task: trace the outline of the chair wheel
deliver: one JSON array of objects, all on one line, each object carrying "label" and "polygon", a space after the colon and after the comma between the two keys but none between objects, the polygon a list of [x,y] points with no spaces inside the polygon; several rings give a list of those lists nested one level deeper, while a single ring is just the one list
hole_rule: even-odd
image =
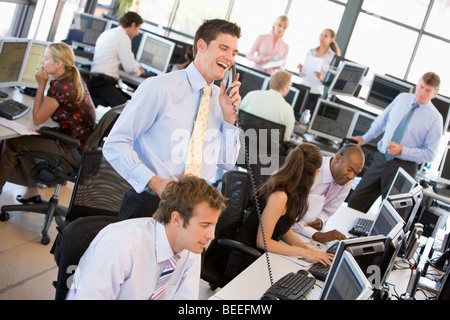
[{"label": "chair wheel", "polygon": [[41,243],[45,245],[48,245],[50,242],[50,237],[47,235],[43,235],[41,239]]},{"label": "chair wheel", "polygon": [[0,221],[5,222],[9,220],[10,216],[8,212],[1,212],[0,215]]}]

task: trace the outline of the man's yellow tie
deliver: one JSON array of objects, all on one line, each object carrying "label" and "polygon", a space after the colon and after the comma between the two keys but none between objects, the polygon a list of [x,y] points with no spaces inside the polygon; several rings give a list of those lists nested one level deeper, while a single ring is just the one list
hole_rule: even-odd
[{"label": "man's yellow tie", "polygon": [[197,116],[191,136],[187,157],[186,159],[185,174],[192,174],[200,177],[202,162],[204,139],[205,132],[207,127],[208,115],[211,90],[211,86],[207,86],[202,89],[203,93],[198,111]]}]

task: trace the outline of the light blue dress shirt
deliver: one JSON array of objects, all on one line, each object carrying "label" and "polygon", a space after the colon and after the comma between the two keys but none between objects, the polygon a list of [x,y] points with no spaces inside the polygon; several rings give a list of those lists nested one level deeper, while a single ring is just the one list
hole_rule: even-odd
[{"label": "light blue dress shirt", "polygon": [[[135,219],[129,219],[108,225],[98,233],[80,260],[73,278],[72,285],[65,299],[72,300],[147,300],[151,296],[155,289],[163,267],[163,263],[174,255],[163,224],[156,221],[152,218],[139,218]],[[189,251],[185,249],[178,253],[180,257],[165,292],[165,300],[187,300],[198,299],[201,263],[201,255]]]},{"label": "light blue dress shirt", "polygon": [[[116,122],[107,139],[103,148],[103,153],[105,157],[119,174],[139,193],[145,189],[151,178],[155,175],[162,179],[166,179],[183,173],[191,134],[193,129],[202,93],[202,88],[208,84],[192,62],[186,69],[146,79],[138,88]],[[226,170],[232,169],[236,162],[240,145],[239,140],[239,128],[224,121],[219,101],[220,88],[211,83],[212,89],[209,110],[208,123],[206,131],[201,174],[202,178],[209,180],[213,177],[217,166]]]},{"label": "light blue dress shirt", "polygon": [[[434,105],[430,101],[426,104],[422,104],[415,110],[403,137],[399,143],[403,148],[402,153],[396,156],[396,158],[417,163],[425,163],[433,160],[436,155],[443,130],[443,120],[441,115]],[[381,115],[376,118],[368,132],[362,136],[366,143],[377,137],[384,132],[382,139],[378,143],[378,149],[381,153],[385,153],[387,149],[388,143],[392,138],[394,132],[403,118],[409,111],[415,101],[415,96],[411,93],[400,93],[394,100],[384,111]]]}]

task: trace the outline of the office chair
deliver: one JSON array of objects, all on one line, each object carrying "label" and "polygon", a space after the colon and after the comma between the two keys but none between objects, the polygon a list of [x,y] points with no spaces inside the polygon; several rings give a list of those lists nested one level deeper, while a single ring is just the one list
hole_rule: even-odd
[{"label": "office chair", "polygon": [[[87,86],[89,86],[90,81],[93,76],[98,75],[95,73],[93,73],[88,70],[83,68],[79,68],[79,70],[80,74]],[[98,105],[107,106],[109,104],[100,98],[96,97],[91,94],[91,97],[95,106],[97,107]]]},{"label": "office chair", "polygon": [[[9,211],[21,211],[38,213],[46,215],[42,231],[41,243],[47,245],[50,241],[48,234],[48,230],[54,216],[60,221],[64,221],[67,211],[66,207],[59,205],[58,200],[58,196],[61,186],[67,181],[76,182],[76,179],[82,158],[77,149],[80,145],[80,141],[69,136],[46,127],[44,127],[39,130],[42,136],[59,140],[70,146],[73,157],[78,164],[74,168],[63,159],[52,154],[41,152],[27,152],[22,155],[31,157],[36,161],[30,171],[37,182],[50,186],[55,186],[54,193],[48,202],[33,204],[5,205],[1,207],[0,221],[8,221],[10,216]],[[104,140],[123,109],[125,105],[121,105],[112,109],[103,116],[95,129],[86,142],[83,151],[96,150],[100,149],[103,144]]]},{"label": "office chair", "polygon": [[[241,269],[239,264],[241,255],[247,255],[256,259],[262,254],[256,249],[236,241],[232,240],[234,236],[244,220],[245,210],[250,188],[250,177],[247,172],[234,170],[223,173],[222,182],[222,193],[226,198],[227,207],[219,218],[215,231],[215,238],[210,244],[203,254],[203,261],[201,273],[201,278],[209,283],[210,288],[214,290],[218,287],[223,287],[236,276]],[[223,261],[225,256],[230,256],[229,261]]]},{"label": "office chair", "polygon": [[64,300],[69,290],[71,283],[71,276],[74,274],[80,259],[88,247],[99,231],[109,224],[122,220],[121,218],[110,216],[92,216],[80,218],[69,224],[64,230],[62,234],[62,238],[58,254],[55,258],[58,268],[57,280],[52,283],[56,287],[55,300]]}]

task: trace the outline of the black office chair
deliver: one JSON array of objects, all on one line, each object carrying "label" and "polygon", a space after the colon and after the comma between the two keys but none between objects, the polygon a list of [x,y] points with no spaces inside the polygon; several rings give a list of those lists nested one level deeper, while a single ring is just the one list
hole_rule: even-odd
[{"label": "black office chair", "polygon": [[[8,205],[2,206],[0,216],[0,221],[8,221],[10,216],[9,211],[20,211],[40,213],[45,215],[45,220],[42,231],[41,243],[47,245],[50,241],[48,234],[48,230],[54,216],[60,221],[64,221],[68,209],[58,203],[58,196],[61,186],[67,181],[75,182],[83,156],[78,153],[77,149],[80,144],[79,140],[73,138],[57,131],[45,127],[40,129],[41,135],[53,139],[57,139],[71,146],[72,154],[78,165],[74,168],[63,159],[52,154],[41,152],[29,152],[22,154],[31,157],[36,161],[31,170],[33,176],[37,182],[50,186],[55,186],[54,192],[51,198],[48,202],[33,204]],[[123,105],[112,109],[103,116],[93,133],[89,137],[86,142],[84,148],[84,152],[101,149],[105,138],[125,106]]]},{"label": "black office chair", "polygon": [[[93,73],[89,70],[83,68],[79,68],[80,75],[88,87],[91,80],[91,78],[97,75],[97,73]],[[91,94],[91,97],[95,106],[97,107],[98,105],[107,106],[109,104],[100,98],[96,97]]]},{"label": "black office chair", "polygon": [[57,280],[53,284],[56,289],[55,300],[64,300],[69,290],[71,283],[71,279],[69,279],[75,272],[78,265],[79,261],[86,250],[99,231],[109,224],[122,220],[121,218],[110,216],[91,216],[81,218],[69,224],[63,231],[61,240],[60,249],[55,257],[58,267]]},{"label": "black office chair", "polygon": [[[226,198],[227,209],[221,215],[216,226],[215,234],[215,238],[210,244],[207,249],[203,254],[203,261],[201,273],[201,278],[209,283],[212,290],[224,286],[237,275],[241,269],[240,262],[240,256],[247,255],[255,259],[261,255],[260,251],[232,239],[244,220],[245,210],[250,188],[250,178],[247,172],[234,170],[224,173],[222,180],[222,193]],[[223,257],[229,257],[228,261],[224,261]]]}]

